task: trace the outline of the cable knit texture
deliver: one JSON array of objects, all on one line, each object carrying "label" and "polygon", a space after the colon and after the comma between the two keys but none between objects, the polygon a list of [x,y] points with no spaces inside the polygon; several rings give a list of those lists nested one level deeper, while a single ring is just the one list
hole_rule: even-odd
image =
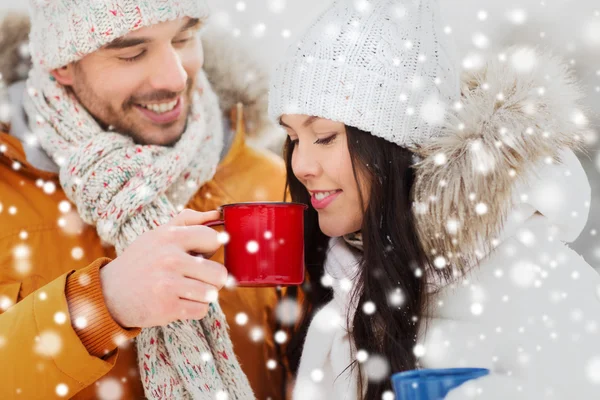
[{"label": "cable knit texture", "polygon": [[276,68],[271,82],[269,103],[271,117],[276,120],[284,114],[305,114],[343,122],[400,145],[419,144],[438,134],[450,104],[459,97],[459,73],[452,46],[442,31],[437,1],[405,0],[338,0],[302,35],[296,46],[291,46],[284,59]]},{"label": "cable knit texture", "polygon": [[[135,144],[131,138],[115,132],[104,131],[72,94],[54,80],[48,72],[35,65],[31,72],[24,102],[32,130],[43,148],[54,160],[60,168],[59,177],[64,192],[77,207],[79,214],[86,223],[95,225],[102,240],[115,246],[117,254],[121,254],[138,236],[167,222],[175,216],[178,208],[183,207],[203,184],[213,177],[223,144],[223,128],[218,100],[202,70],[197,78],[199,89],[194,92],[191,111],[186,130],[174,147]],[[217,302],[210,305],[208,316],[201,321],[178,321],[164,327],[155,327],[142,330],[137,340],[139,366],[146,397],[150,399],[184,398],[213,400],[220,392],[226,393],[229,399],[253,399],[252,390],[234,354],[225,318]]]},{"label": "cable knit texture", "polygon": [[30,47],[33,64],[48,71],[68,64],[81,58],[131,31],[148,26],[185,17],[205,19],[210,12],[206,2],[196,0],[30,0],[30,12],[32,24],[30,39]]}]

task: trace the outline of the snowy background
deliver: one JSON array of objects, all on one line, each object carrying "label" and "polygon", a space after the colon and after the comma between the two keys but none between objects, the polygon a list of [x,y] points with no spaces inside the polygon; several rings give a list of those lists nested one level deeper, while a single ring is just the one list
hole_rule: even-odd
[{"label": "snowy background", "polygon": [[[593,0],[440,0],[447,31],[454,38],[466,69],[477,64],[488,54],[509,45],[525,43],[539,45],[552,50],[570,62],[583,82],[587,100],[590,133],[586,140],[588,144],[588,154],[580,156],[588,175],[593,193],[590,216],[587,228],[573,246],[591,265],[600,270],[600,245],[598,232],[600,219],[600,165],[598,132],[600,109],[600,2]],[[231,34],[251,47],[267,68],[271,68],[294,39],[316,16],[330,4],[330,0],[208,0],[214,11],[215,21],[230,30]],[[11,0],[0,0],[0,10],[26,10],[26,2],[15,2]]]}]

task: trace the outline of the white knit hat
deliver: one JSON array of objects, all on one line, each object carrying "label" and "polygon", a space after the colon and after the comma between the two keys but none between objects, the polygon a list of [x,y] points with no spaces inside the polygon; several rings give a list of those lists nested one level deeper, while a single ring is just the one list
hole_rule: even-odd
[{"label": "white knit hat", "polygon": [[29,0],[31,20],[30,47],[33,64],[46,70],[58,68],[80,59],[114,40],[136,29],[184,17],[203,18],[208,17],[208,7],[205,0]]},{"label": "white knit hat", "polygon": [[275,69],[270,86],[269,115],[277,121],[283,114],[304,114],[338,121],[368,132],[402,146],[422,143],[437,134],[449,107],[459,96],[459,70],[452,45],[443,30],[437,0],[339,0],[323,13],[295,45],[291,46],[284,59]]}]

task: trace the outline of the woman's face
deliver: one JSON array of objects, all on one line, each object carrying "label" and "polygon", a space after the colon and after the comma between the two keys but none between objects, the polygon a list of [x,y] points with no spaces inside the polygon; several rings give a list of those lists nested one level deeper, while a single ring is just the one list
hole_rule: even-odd
[{"label": "woman's face", "polygon": [[[318,213],[320,229],[326,236],[337,237],[360,230],[362,223],[364,211],[360,201],[359,188],[355,179],[347,143],[347,136],[345,124],[312,116],[287,114],[282,116],[280,120],[281,125],[285,128],[292,142],[293,150],[291,161],[293,172],[296,177],[305,187],[310,195],[312,204]],[[365,185],[361,184],[363,196],[369,195]],[[364,198],[366,204],[369,198]]]}]

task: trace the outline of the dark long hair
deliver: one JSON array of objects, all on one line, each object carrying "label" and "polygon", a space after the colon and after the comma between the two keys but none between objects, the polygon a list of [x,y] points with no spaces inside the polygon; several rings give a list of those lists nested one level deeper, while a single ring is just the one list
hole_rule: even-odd
[{"label": "dark long hair", "polygon": [[[366,350],[370,356],[377,355],[384,357],[389,366],[389,373],[383,380],[377,381],[370,379],[366,391],[365,400],[380,400],[384,391],[391,389],[389,374],[416,368],[417,360],[413,352],[419,330],[420,318],[426,306],[425,275],[427,268],[427,258],[417,237],[410,195],[414,180],[413,155],[409,150],[347,125],[347,142],[357,184],[360,189],[359,179],[363,178],[370,182],[370,192],[367,196],[359,191],[361,200],[368,197],[361,230],[364,250],[361,257],[360,271],[354,295],[359,297],[359,307],[349,328],[357,350]],[[307,280],[303,286],[304,301],[302,318],[294,329],[287,347],[287,353],[290,371],[295,375],[298,369],[300,357],[309,325],[315,312],[333,298],[332,289],[321,285],[325,257],[329,238],[322,233],[319,227],[317,212],[311,205],[308,191],[294,175],[291,166],[293,146],[288,137],[284,151],[287,170],[287,185],[293,201],[309,205],[305,220],[305,231]],[[360,375],[358,393],[363,393],[362,377],[365,373],[364,366],[355,361],[349,368],[357,368]],[[404,299],[401,306],[391,304],[388,297],[399,289]],[[365,301],[374,302],[377,311],[369,315],[361,311]],[[295,297],[297,290],[291,289],[288,294]]]}]

